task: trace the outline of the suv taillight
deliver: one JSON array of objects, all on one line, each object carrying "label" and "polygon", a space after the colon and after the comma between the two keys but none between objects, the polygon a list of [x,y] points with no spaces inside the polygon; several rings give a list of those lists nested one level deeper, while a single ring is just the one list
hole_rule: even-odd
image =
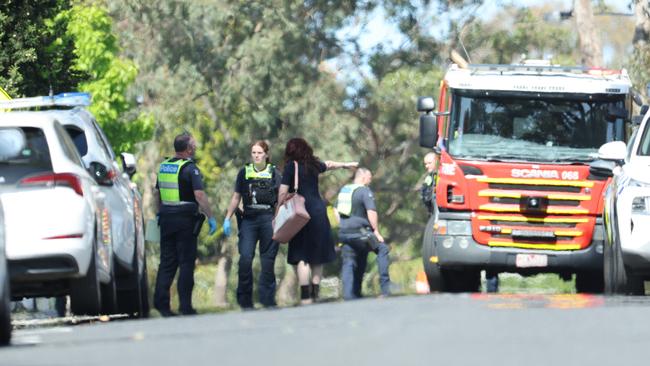
[{"label": "suv taillight", "polygon": [[21,180],[19,184],[21,186],[27,186],[32,185],[36,186],[40,185],[47,186],[63,186],[71,188],[79,195],[83,197],[83,191],[80,178],[77,175],[69,173],[46,173],[48,174],[39,175],[26,178]]}]

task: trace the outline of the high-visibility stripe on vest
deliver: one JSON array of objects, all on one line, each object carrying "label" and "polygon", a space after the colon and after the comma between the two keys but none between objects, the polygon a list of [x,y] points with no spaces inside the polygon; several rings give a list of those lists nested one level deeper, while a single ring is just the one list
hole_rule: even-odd
[{"label": "high-visibility stripe on vest", "polygon": [[352,212],[352,197],[355,190],[364,186],[359,184],[348,184],[341,188],[337,198],[337,211],[341,214],[346,216],[350,216]]},{"label": "high-visibility stripe on vest", "polygon": [[162,204],[169,205],[177,205],[181,204],[180,198],[179,181],[179,174],[183,166],[191,160],[180,159],[175,161],[170,161],[173,159],[167,159],[161,163],[159,168],[158,181],[160,195]]},{"label": "high-visibility stripe on vest", "polygon": [[247,180],[268,179],[272,179],[273,175],[273,170],[274,168],[272,164],[267,164],[265,169],[261,171],[256,171],[253,164],[249,164],[245,166],[245,179]]}]

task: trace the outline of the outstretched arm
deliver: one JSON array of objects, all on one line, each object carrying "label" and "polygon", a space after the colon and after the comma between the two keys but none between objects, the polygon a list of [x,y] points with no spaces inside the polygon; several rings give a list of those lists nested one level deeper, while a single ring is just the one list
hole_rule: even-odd
[{"label": "outstretched arm", "polygon": [[325,161],[326,166],[328,171],[329,170],[344,168],[349,169],[357,168],[358,166],[358,162],[341,162],[329,161]]}]

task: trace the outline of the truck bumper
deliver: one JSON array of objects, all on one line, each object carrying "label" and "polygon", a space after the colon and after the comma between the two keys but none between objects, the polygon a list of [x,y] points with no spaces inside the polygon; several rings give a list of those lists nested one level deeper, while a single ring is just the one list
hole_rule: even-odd
[{"label": "truck bumper", "polygon": [[[459,213],[439,212],[438,220],[447,220],[447,227],[463,228],[463,226],[470,227],[469,233],[454,235],[453,230],[449,230],[445,235],[435,234],[434,239],[438,258],[430,258],[431,261],[437,261],[440,265],[448,268],[459,267],[474,267],[482,269],[490,269],[505,272],[513,272],[525,274],[544,273],[578,272],[583,271],[603,271],[603,252],[604,238],[601,219],[598,219],[596,225],[600,226],[595,232],[594,238],[590,246],[584,249],[567,251],[541,250],[500,247],[491,247],[477,243],[471,235],[471,228],[470,213]],[[547,256],[547,264],[542,267],[523,267],[517,266],[517,254],[542,254]]]}]

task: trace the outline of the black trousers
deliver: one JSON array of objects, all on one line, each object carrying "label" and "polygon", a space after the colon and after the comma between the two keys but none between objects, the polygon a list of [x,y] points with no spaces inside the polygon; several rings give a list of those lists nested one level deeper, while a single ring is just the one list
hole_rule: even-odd
[{"label": "black trousers", "polygon": [[279,244],[272,240],[273,231],[272,224],[273,217],[272,213],[266,213],[253,216],[244,217],[239,225],[239,239],[238,248],[239,250],[237,300],[239,305],[243,308],[249,308],[253,307],[253,270],[252,265],[255,254],[256,244],[259,240],[259,249],[261,260],[261,270],[258,281],[258,294],[260,302],[267,307],[271,307],[276,306],[275,296],[276,288],[276,279],[274,271],[274,265],[276,256],[279,248]]},{"label": "black trousers", "polygon": [[154,296],[154,307],[159,310],[170,311],[170,289],[177,271],[179,271],[177,286],[179,301],[179,311],[183,313],[193,311],[192,302],[192,293],[194,285],[194,272],[197,253],[197,237],[192,233],[196,220],[194,216],[188,215],[161,215],[160,220],[161,237],[160,242],[160,262],[157,275]]}]

